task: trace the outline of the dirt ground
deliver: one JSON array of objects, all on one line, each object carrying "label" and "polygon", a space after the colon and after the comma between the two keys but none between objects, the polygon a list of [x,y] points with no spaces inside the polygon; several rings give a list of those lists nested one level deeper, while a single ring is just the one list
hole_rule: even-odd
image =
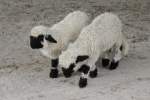
[{"label": "dirt ground", "polygon": [[[0,0],[0,100],[150,100],[150,0]],[[123,32],[127,37],[130,43],[130,50],[129,55],[120,62],[120,66],[115,71],[110,71],[101,67],[100,61],[98,61],[97,66],[99,66],[99,74],[97,78],[93,79],[89,79],[87,88],[81,89],[78,86],[79,75],[75,75],[71,78],[67,79],[60,73],[59,78],[55,79],[50,79],[49,77],[50,63],[48,59],[43,57],[38,51],[30,49],[29,40],[30,31],[33,26],[42,24],[45,25],[50,26],[57,22],[61,20],[65,15],[74,10],[81,10],[86,12],[93,18],[102,13],[106,11],[110,11],[116,13],[120,18],[124,24],[123,28]]]}]

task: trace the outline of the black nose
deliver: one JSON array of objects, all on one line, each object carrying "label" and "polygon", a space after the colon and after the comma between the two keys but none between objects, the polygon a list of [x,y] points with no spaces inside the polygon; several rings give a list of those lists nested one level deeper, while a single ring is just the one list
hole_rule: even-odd
[{"label": "black nose", "polygon": [[39,49],[43,47],[42,43],[41,45],[42,40],[40,39],[38,38],[40,37],[36,37],[30,36],[30,45],[32,49]]}]

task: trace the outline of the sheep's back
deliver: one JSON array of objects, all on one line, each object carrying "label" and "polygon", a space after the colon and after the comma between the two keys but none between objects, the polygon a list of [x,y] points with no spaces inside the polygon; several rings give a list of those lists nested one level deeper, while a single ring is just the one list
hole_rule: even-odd
[{"label": "sheep's back", "polygon": [[80,37],[76,40],[80,43],[82,42],[81,46],[82,45],[86,44],[84,45],[88,46],[86,48],[91,50],[87,50],[94,53],[96,49],[102,49],[100,50],[105,51],[106,48],[110,48],[111,46],[122,38],[122,24],[119,18],[115,15],[111,13],[105,13],[95,18],[91,24],[84,28],[79,36]]},{"label": "sheep's back", "polygon": [[63,20],[58,23],[54,25],[53,25],[51,29],[53,29],[59,31],[61,36],[67,39],[71,39],[73,41],[77,38],[80,33],[81,29],[88,24],[89,20],[88,16],[83,12],[79,11],[75,11],[75,12],[68,14]]}]

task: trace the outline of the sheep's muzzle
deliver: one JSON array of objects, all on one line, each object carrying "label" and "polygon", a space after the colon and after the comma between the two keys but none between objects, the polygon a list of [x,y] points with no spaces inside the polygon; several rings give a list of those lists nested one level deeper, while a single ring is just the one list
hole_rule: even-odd
[{"label": "sheep's muzzle", "polygon": [[32,49],[39,49],[43,47],[42,43],[41,43],[43,40],[44,36],[42,35],[41,35],[37,37],[30,36],[30,45]]}]

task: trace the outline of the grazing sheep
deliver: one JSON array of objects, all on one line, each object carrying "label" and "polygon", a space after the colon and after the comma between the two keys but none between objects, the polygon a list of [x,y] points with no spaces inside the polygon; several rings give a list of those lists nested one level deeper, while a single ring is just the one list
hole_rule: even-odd
[{"label": "grazing sheep", "polygon": [[127,55],[128,51],[128,45],[126,40],[123,34],[122,33],[122,24],[120,20],[117,16],[112,13],[103,13],[94,19],[91,24],[82,29],[82,30],[77,40],[71,45],[69,45],[68,49],[62,53],[62,54],[60,57],[60,63],[62,67],[63,75],[64,73],[65,77],[69,77],[71,76],[73,72],[77,71],[77,70],[81,72],[82,75],[81,76],[79,81],[79,85],[81,88],[86,86],[87,85],[87,81],[88,75],[93,78],[97,76],[97,69],[95,65],[95,62],[98,60],[99,56],[102,57],[104,57],[102,62],[105,66],[109,64],[109,60],[107,57],[108,53],[111,51],[112,54],[114,51],[114,55],[113,58],[109,67],[109,69],[113,69],[117,68],[118,65],[120,60],[121,60],[122,56]]},{"label": "grazing sheep", "polygon": [[59,62],[59,55],[60,55],[62,51],[66,50],[69,44],[69,43],[74,42],[77,38],[82,28],[86,26],[88,24],[89,20],[89,18],[86,13],[79,11],[75,11],[71,13],[70,13],[61,21],[55,24],[51,27],[50,28],[48,27],[42,26],[42,25],[34,27],[31,31],[30,40],[30,45],[32,49],[39,49],[42,53],[45,56],[51,59],[51,69],[50,76],[51,78],[55,78],[58,77],[58,71],[57,67]]}]

